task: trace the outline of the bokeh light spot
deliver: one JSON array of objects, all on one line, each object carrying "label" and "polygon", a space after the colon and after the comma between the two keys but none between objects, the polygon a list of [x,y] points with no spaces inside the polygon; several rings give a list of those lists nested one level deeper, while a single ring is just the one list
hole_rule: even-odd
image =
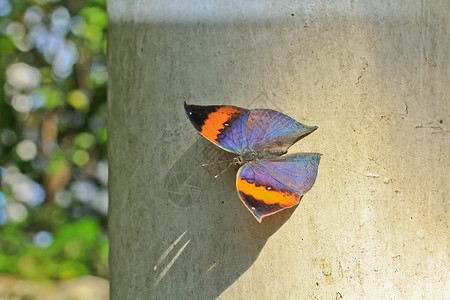
[{"label": "bokeh light spot", "polygon": [[26,33],[25,28],[23,24],[19,22],[13,22],[9,24],[6,29],[6,33],[11,37],[14,42],[15,40],[15,42],[23,39]]},{"label": "bokeh light spot", "polygon": [[101,161],[103,162],[98,162],[96,169],[96,176],[97,178],[102,184],[107,185],[108,181],[108,163],[105,161]]},{"label": "bokeh light spot", "polygon": [[28,161],[33,159],[37,154],[37,147],[35,143],[29,140],[22,140],[17,146],[16,151],[19,157],[24,161]]},{"label": "bokeh light spot", "polygon": [[42,107],[45,105],[46,101],[44,93],[38,90],[34,90],[30,95],[31,100],[33,109],[37,109]]},{"label": "bokeh light spot", "polygon": [[107,24],[108,21],[106,11],[98,7],[92,6],[93,7],[88,7],[83,9],[80,13],[87,21],[88,23],[93,24],[94,24],[100,28],[104,28],[108,25]]},{"label": "bokeh light spot", "polygon": [[22,23],[18,22],[11,22],[6,28],[6,32],[11,38],[15,45],[20,51],[25,52],[29,51],[30,50],[32,46],[32,42],[29,40],[25,38],[26,32],[25,26]]},{"label": "bokeh light spot", "polygon": [[74,151],[73,155],[72,156],[72,161],[78,166],[83,166],[87,164],[89,162],[90,158],[90,157],[87,151],[79,149],[79,150]]},{"label": "bokeh light spot", "polygon": [[29,113],[31,110],[33,106],[32,99],[29,95],[21,94],[15,94],[12,99],[11,104],[15,110],[21,113]]},{"label": "bokeh light spot", "polygon": [[53,236],[50,232],[46,231],[41,231],[37,233],[36,233],[33,238],[33,242],[39,247],[43,248],[47,248],[52,244],[53,240]]},{"label": "bokeh light spot", "polygon": [[69,12],[66,7],[60,6],[53,11],[51,15],[51,19],[52,25],[59,28],[63,28],[66,30],[70,22],[71,17]]},{"label": "bokeh light spot", "polygon": [[[2,209],[6,204],[6,198],[3,192],[0,191],[0,209]],[[0,185],[1,183],[1,173],[0,175]],[[0,174],[1,172],[1,167],[0,169]]]},{"label": "bokeh light spot", "polygon": [[81,111],[86,113],[89,109],[90,104],[89,100],[87,96],[83,91],[79,90],[73,90],[68,94],[67,98],[67,102],[76,109]]},{"label": "bokeh light spot", "polygon": [[79,36],[83,36],[84,33],[87,25],[83,17],[79,16],[76,16],[72,18],[70,28],[71,26],[71,30],[75,35]]},{"label": "bokeh light spot", "polygon": [[23,179],[18,182],[14,183],[12,187],[12,191],[15,198],[16,199],[31,206],[38,206],[44,202],[45,198],[45,192],[43,188],[38,184],[25,176],[22,176]]},{"label": "bokeh light spot", "polygon": [[96,195],[92,200],[90,204],[90,206],[96,210],[104,215],[107,215],[108,209],[108,193],[107,189],[102,189],[96,193]]},{"label": "bokeh light spot", "polygon": [[88,149],[92,147],[95,143],[95,137],[93,134],[84,132],[85,133],[80,133],[79,136],[78,134],[74,140],[74,144],[78,147],[82,149]]},{"label": "bokeh light spot", "polygon": [[94,57],[92,62],[91,69],[91,75],[90,75],[93,81],[97,84],[103,84],[107,81],[108,77],[108,71],[107,73],[106,63],[103,56],[96,56],[98,57]]},{"label": "bokeh light spot", "polygon": [[7,203],[6,208],[9,218],[13,221],[18,222],[22,221],[28,216],[28,212],[26,207],[21,203],[15,202],[11,203]]},{"label": "bokeh light spot", "polygon": [[86,203],[92,201],[92,199],[96,197],[97,189],[97,188],[94,183],[88,180],[80,180],[75,182],[71,185],[71,189],[74,194],[75,198],[76,198],[81,201]]},{"label": "bokeh light spot", "polygon": [[30,90],[35,88],[39,86],[41,81],[41,75],[39,70],[24,63],[16,63],[9,66],[7,70],[7,82],[18,90]]},{"label": "bokeh light spot", "polygon": [[0,0],[0,16],[4,16],[8,15],[11,11],[12,6],[9,0]]},{"label": "bokeh light spot", "polygon": [[8,219],[8,215],[5,209],[0,209],[0,225],[4,225],[7,221]]},{"label": "bokeh light spot", "polygon": [[57,49],[57,51],[54,56],[52,66],[53,74],[58,77],[63,79],[69,76],[72,72],[72,68],[78,59],[78,55],[76,47],[74,43],[70,41],[67,41],[61,45]]},{"label": "bokeh light spot", "polygon": [[1,132],[0,139],[1,143],[5,146],[9,147],[14,145],[16,143],[17,139],[15,132],[9,129],[5,129]]},{"label": "bokeh light spot", "polygon": [[62,92],[58,90],[49,88],[48,87],[44,87],[44,88],[39,89],[45,96],[45,104],[46,108],[53,108],[64,105],[64,96]]},{"label": "bokeh light spot", "polygon": [[30,6],[26,11],[23,19],[26,26],[30,28],[35,25],[39,24],[42,20],[43,16],[43,12],[41,8],[37,6]]},{"label": "bokeh light spot", "polygon": [[[85,31],[85,36],[90,42],[99,43],[103,35],[101,28],[95,25],[88,25]],[[96,44],[91,47],[98,47]]]},{"label": "bokeh light spot", "polygon": [[56,193],[55,198],[54,200],[57,205],[61,207],[66,208],[72,203],[72,199],[71,198],[72,194],[68,191],[67,191],[63,190],[65,191],[60,191]]},{"label": "bokeh light spot", "polygon": [[45,156],[50,157],[58,147],[58,145],[54,139],[50,138],[47,139],[41,142],[41,145],[42,151]]}]

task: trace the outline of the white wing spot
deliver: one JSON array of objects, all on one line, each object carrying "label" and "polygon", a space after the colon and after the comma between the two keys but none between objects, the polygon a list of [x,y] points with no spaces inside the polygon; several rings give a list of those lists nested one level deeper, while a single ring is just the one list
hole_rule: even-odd
[{"label": "white wing spot", "polygon": [[224,126],[227,127],[230,125],[228,123],[224,123]]},{"label": "white wing spot", "polygon": [[270,190],[273,188],[269,186],[265,189]]}]

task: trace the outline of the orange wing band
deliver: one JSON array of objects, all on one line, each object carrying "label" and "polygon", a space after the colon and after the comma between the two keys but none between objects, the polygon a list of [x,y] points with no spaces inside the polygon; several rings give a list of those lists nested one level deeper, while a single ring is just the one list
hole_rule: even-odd
[{"label": "orange wing band", "polygon": [[236,107],[230,106],[223,106],[214,112],[210,113],[201,128],[201,133],[207,138],[211,140],[215,140],[221,132],[219,131],[224,128],[223,124],[230,120],[234,114],[241,112]]},{"label": "orange wing band", "polygon": [[256,199],[262,201],[267,204],[278,204],[284,207],[290,207],[295,205],[299,203],[299,198],[297,194],[293,192],[284,192],[272,190],[268,190],[263,186],[256,186],[255,184],[249,183],[246,180],[240,179],[236,181],[238,190],[246,194],[250,195]]}]

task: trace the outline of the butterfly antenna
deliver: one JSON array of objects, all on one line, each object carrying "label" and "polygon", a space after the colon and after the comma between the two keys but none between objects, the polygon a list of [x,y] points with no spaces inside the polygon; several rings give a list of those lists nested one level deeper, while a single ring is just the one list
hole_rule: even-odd
[{"label": "butterfly antenna", "polygon": [[223,163],[228,162],[230,162],[230,160],[225,160],[223,161],[217,161],[215,162],[202,164],[202,168],[203,167],[211,165]]},{"label": "butterfly antenna", "polygon": [[214,176],[215,179],[219,177],[221,175],[233,165],[233,162],[231,162],[228,166],[217,175]]}]

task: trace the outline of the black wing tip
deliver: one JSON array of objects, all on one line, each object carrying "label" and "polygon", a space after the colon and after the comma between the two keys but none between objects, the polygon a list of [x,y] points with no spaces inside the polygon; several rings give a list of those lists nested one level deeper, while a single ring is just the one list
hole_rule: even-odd
[{"label": "black wing tip", "polygon": [[186,114],[188,118],[196,129],[201,132],[202,131],[201,129],[203,125],[208,118],[211,113],[216,111],[220,106],[214,105],[202,105],[188,104],[184,101],[184,106]]},{"label": "black wing tip", "polygon": [[198,124],[195,122],[194,117],[194,112],[195,114],[193,107],[195,105],[190,105],[185,102],[184,101],[184,106],[186,115],[189,120],[194,126],[197,130],[200,130]]},{"label": "black wing tip", "polygon": [[192,105],[187,104],[185,100],[184,102],[184,108],[187,116],[189,117],[190,106]]},{"label": "black wing tip", "polygon": [[195,113],[198,113],[198,109],[196,109],[198,106],[199,105],[187,104],[185,100],[184,103],[184,107],[186,114],[191,121],[192,121],[192,118]]}]

